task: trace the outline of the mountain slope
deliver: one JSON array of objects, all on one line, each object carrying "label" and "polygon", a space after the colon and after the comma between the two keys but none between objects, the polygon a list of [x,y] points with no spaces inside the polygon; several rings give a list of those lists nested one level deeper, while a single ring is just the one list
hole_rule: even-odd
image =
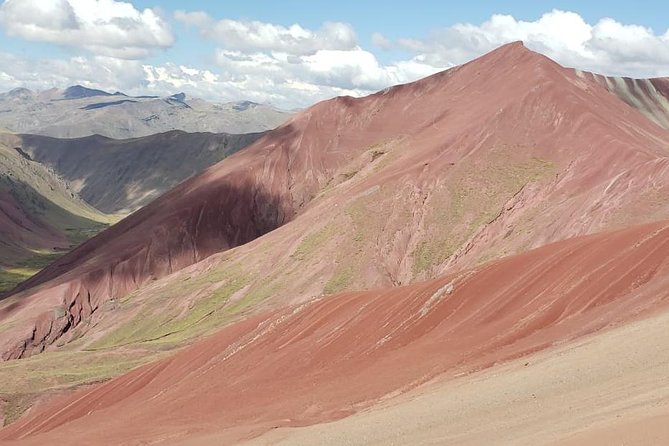
[{"label": "mountain slope", "polygon": [[[24,289],[49,282],[36,293],[24,293],[5,302],[13,308],[5,317],[22,321],[12,336],[5,336],[5,358],[24,356],[43,349],[66,333],[52,329],[49,339],[34,339],[34,321],[57,303],[84,313],[66,313],[62,322],[43,317],[40,321],[72,330],[78,323],[102,325],[101,305],[218,252],[243,244],[290,222],[254,244],[239,249],[231,262],[251,301],[270,297],[276,302],[351,289],[400,284],[435,276],[446,268],[454,270],[567,237],[669,216],[667,152],[669,133],[598,85],[517,44],[508,45],[461,67],[360,99],[339,98],[315,105],[250,146],[176,188],[59,261],[24,285]],[[232,281],[230,265],[220,267],[224,272],[218,288]],[[135,304],[125,317],[141,317]]]},{"label": "mountain slope", "polygon": [[85,203],[70,189],[68,184],[42,165],[32,160],[29,155],[19,149],[0,144],[0,269],[0,292],[6,291],[44,266],[77,244],[104,228],[112,220]]},{"label": "mountain slope", "polygon": [[0,141],[4,140],[9,145],[20,148],[33,159],[51,168],[71,184],[77,193],[87,202],[97,209],[109,213],[127,213],[137,210],[184,180],[257,140],[262,135],[257,133],[240,135],[201,133],[185,133],[178,130],[144,137],[125,140],[116,140],[100,136],[71,139],[60,139],[35,135],[0,135]]},{"label": "mountain slope", "polygon": [[290,113],[267,106],[246,101],[218,104],[195,98],[191,99],[182,93],[164,98],[149,96],[132,97],[121,93],[112,94],[79,86],[75,86],[62,90],[54,89],[36,93],[26,89],[16,89],[0,95],[0,126],[16,133],[36,134],[60,138],[76,138],[97,134],[111,138],[124,139],[138,137],[175,130],[190,132],[247,133],[264,131],[274,128],[288,119]]},{"label": "mountain slope", "polygon": [[[365,445],[410,444],[415,445],[454,444],[470,446],[489,444],[504,446],[528,445],[575,446],[608,446],[612,445],[641,446],[668,444],[669,436],[666,420],[669,413],[669,385],[665,378],[669,362],[669,311],[659,315],[601,332],[471,374],[437,380],[348,417],[329,423],[300,427],[274,429],[245,445]],[[191,445],[212,443],[227,438],[225,432],[215,435],[195,435],[182,443]]]},{"label": "mountain slope", "polygon": [[622,78],[604,76],[586,72],[577,71],[578,74],[582,76],[598,83],[619,97],[631,106],[639,110],[649,118],[665,128],[669,128],[669,78],[640,79]]},{"label": "mountain slope", "polygon": [[278,426],[301,426],[341,418],[397,393],[404,392],[437,376],[444,378],[467,373],[594,333],[608,327],[666,310],[669,303],[669,222],[665,221],[622,230],[567,240],[476,268],[414,285],[383,290],[346,293],[251,317],[164,360],[137,369],[126,375],[55,401],[0,432],[1,439],[26,439],[25,445],[66,441],[84,445],[92,436],[101,444],[163,440],[179,444],[190,437],[217,434],[217,443],[229,443],[263,433]]}]

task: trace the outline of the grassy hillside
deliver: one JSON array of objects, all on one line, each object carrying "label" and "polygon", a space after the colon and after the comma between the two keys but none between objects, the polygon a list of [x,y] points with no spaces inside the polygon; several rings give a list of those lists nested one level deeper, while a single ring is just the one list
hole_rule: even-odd
[{"label": "grassy hillside", "polygon": [[62,139],[33,135],[0,135],[0,143],[5,142],[8,146],[20,148],[29,157],[50,168],[69,183],[74,190],[84,200],[95,208],[108,213],[130,213],[142,207],[179,183],[254,142],[264,134],[260,133],[239,134],[209,133],[185,133],[178,130],[139,138],[116,140],[97,135],[83,138]]},{"label": "grassy hillside", "polygon": [[0,230],[0,293],[7,291],[34,274],[53,260],[103,229],[113,222],[115,217],[103,214],[84,202],[69,188],[68,184],[43,165],[31,160],[29,156],[21,151],[4,145],[0,145]]}]

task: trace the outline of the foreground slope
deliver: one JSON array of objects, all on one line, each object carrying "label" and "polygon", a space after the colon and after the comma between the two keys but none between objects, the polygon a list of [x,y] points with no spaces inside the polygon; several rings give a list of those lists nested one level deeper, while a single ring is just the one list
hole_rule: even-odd
[{"label": "foreground slope", "polygon": [[132,139],[116,140],[97,135],[83,138],[63,139],[32,135],[0,135],[0,140],[19,148],[33,159],[51,168],[67,181],[84,200],[97,209],[107,213],[127,213],[137,210],[181,182],[257,140],[263,134],[255,133],[236,135],[221,133],[185,133],[180,130]]},{"label": "foreground slope", "polygon": [[118,92],[114,94],[81,86],[73,86],[64,90],[54,89],[38,92],[20,88],[0,95],[0,107],[4,111],[0,116],[0,126],[16,133],[36,134],[60,138],[78,138],[97,134],[112,138],[123,139],[138,137],[175,130],[190,132],[239,133],[260,132],[275,128],[289,118],[291,113],[268,106],[247,101],[218,104],[195,98],[188,98],[182,93],[166,97],[145,96],[133,97]]},{"label": "foreground slope", "polygon": [[29,155],[17,148],[0,144],[0,294],[9,289],[76,245],[103,229],[111,221],[110,217],[98,211],[81,200],[66,182],[40,163],[33,161]]},{"label": "foreground slope", "polygon": [[31,413],[0,432],[0,440],[25,439],[20,444],[68,443],[85,444],[94,436],[97,444],[117,444],[127,442],[178,442],[216,434],[216,443],[227,443],[259,435],[277,426],[301,426],[341,418],[384,399],[404,392],[437,377],[448,379],[590,335],[608,327],[666,311],[669,303],[669,222],[664,221],[618,231],[571,239],[431,281],[392,289],[346,293],[259,315],[230,326],[219,333],[168,358],[137,369],[128,374],[61,399]]},{"label": "foreground slope", "polygon": [[[244,445],[380,445],[397,444],[426,445],[443,444],[465,446],[493,445],[608,446],[614,445],[637,446],[664,445],[669,443],[669,384],[665,378],[669,363],[669,312],[665,311],[659,315],[630,323],[475,373],[427,384],[354,415],[334,422],[301,427],[274,429]],[[180,443],[192,446],[212,444],[225,440],[225,433],[192,436]]]},{"label": "foreground slope", "polygon": [[[263,303],[276,306],[342,290],[406,284],[572,236],[669,217],[669,132],[596,83],[514,42],[469,63],[411,84],[395,87],[364,98],[336,98],[307,109],[244,150],[192,178],[48,268],[23,286],[25,291],[0,303],[5,329],[0,345],[5,359],[21,357],[80,338],[80,347],[106,336],[99,345],[109,346],[177,337],[184,341],[200,335],[199,326],[211,329],[230,320],[218,315]],[[182,268],[255,239],[229,256],[223,255],[180,274]]]}]

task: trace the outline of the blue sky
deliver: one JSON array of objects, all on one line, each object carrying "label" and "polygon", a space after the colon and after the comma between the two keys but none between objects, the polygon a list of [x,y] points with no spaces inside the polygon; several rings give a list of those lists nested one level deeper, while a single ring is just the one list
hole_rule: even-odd
[{"label": "blue sky", "polygon": [[[371,37],[375,31],[394,39],[411,36],[424,37],[432,30],[457,23],[481,23],[495,14],[510,14],[520,20],[536,20],[545,12],[557,9],[576,12],[589,22],[593,23],[604,17],[611,17],[622,23],[631,23],[650,27],[656,32],[665,32],[669,27],[669,14],[658,13],[668,8],[666,3],[661,1],[632,2],[628,1],[548,1],[544,0],[495,2],[483,1],[448,2],[436,0],[393,1],[363,0],[317,1],[286,0],[272,3],[277,6],[258,6],[258,2],[246,1],[210,1],[188,2],[189,8],[205,11],[215,17],[241,20],[246,19],[277,23],[286,26],[297,23],[309,28],[315,28],[326,21],[340,21],[352,24],[365,48],[372,46]],[[206,60],[211,46],[197,39],[197,34],[182,26],[178,29],[180,37],[172,52],[185,60]],[[158,2],[142,0],[133,2],[140,8],[150,8],[157,5],[169,12],[186,9],[183,1],[171,0]],[[378,54],[380,60],[387,62],[405,53],[398,51],[383,51]]]},{"label": "blue sky", "polygon": [[65,86],[74,83],[135,93],[166,94],[181,90],[216,101],[250,99],[286,107],[299,107],[338,94],[362,95],[395,83],[411,81],[478,56],[509,40],[523,39],[528,46],[566,65],[607,74],[638,77],[669,76],[669,15],[660,13],[667,8],[661,1],[632,2],[626,1],[591,2],[573,1],[451,2],[416,0],[411,2],[351,1],[307,1],[286,0],[282,2],[141,0],[126,2],[111,0],[5,0],[0,7],[0,90],[21,86],[36,89]]}]

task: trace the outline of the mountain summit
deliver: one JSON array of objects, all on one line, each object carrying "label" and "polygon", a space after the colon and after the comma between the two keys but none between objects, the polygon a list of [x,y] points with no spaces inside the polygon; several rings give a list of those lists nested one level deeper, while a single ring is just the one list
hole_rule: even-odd
[{"label": "mountain summit", "polygon": [[76,86],[71,86],[65,89],[63,93],[63,99],[79,99],[92,97],[99,96],[112,96],[112,94],[105,91],[96,89],[92,89],[79,85],[74,85]]}]

